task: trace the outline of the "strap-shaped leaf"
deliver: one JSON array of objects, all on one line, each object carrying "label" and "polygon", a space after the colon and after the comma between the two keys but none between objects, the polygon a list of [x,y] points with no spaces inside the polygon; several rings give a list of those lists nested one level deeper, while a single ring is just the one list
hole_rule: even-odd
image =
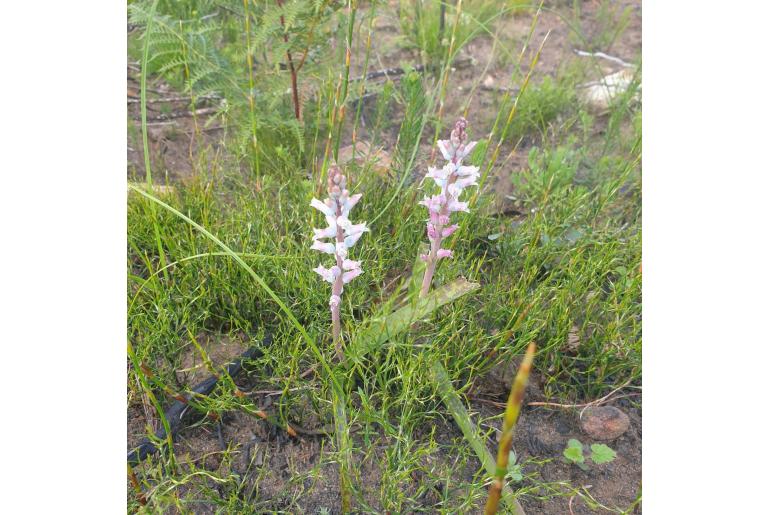
[{"label": "strap-shaped leaf", "polygon": [[372,318],[364,329],[356,333],[346,351],[347,358],[351,362],[359,362],[367,354],[377,349],[391,338],[408,329],[415,322],[426,317],[439,308],[469,292],[479,288],[479,284],[470,282],[463,278],[459,278],[435,290],[423,298],[419,299],[384,316]]}]

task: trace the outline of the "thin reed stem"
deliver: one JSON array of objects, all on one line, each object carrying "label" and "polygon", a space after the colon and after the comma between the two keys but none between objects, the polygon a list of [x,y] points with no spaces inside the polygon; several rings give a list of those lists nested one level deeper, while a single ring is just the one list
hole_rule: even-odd
[{"label": "thin reed stem", "polygon": [[[456,40],[457,29],[459,25],[462,13],[462,0],[458,0],[456,5],[455,22],[453,25],[444,68],[443,69],[443,75],[441,81],[441,87],[439,93],[439,107],[436,120],[433,141],[433,146],[430,161],[431,163],[435,162],[436,150],[435,143],[438,139],[441,128],[441,122],[443,117],[444,103],[448,81]],[[442,1],[442,7],[444,6]]]},{"label": "thin reed stem", "polygon": [[353,31],[357,9],[358,0],[348,0],[348,25],[346,37],[345,58],[345,72],[342,84],[342,91],[339,105],[338,126],[334,151],[334,158],[337,162],[339,152],[342,129],[344,122],[345,108],[348,95],[348,88],[350,76],[350,68],[352,49],[352,43]]},{"label": "thin reed stem", "polygon": [[254,163],[254,170],[256,175],[259,176],[259,160],[257,136],[257,127],[256,112],[254,94],[254,79],[252,55],[250,36],[250,21],[249,0],[243,0],[244,8],[244,21],[247,47],[246,52],[246,56],[249,78],[249,91],[247,96],[249,103],[249,109],[251,136],[251,140]]},{"label": "thin reed stem", "polygon": [[366,89],[366,76],[368,71],[372,39],[372,35],[374,28],[374,24],[376,9],[376,3],[374,3],[369,14],[369,22],[367,38],[365,48],[364,61],[362,75],[364,78],[361,82],[359,92],[359,100],[356,109],[355,117],[353,122],[352,137],[352,144],[355,152],[357,137],[357,131],[363,105],[363,99]]},{"label": "thin reed stem", "polygon": [[152,186],[152,177],[148,138],[147,119],[147,88],[146,84],[147,74],[147,69],[149,58],[149,46],[158,0],[154,0],[150,9],[144,37],[143,54],[141,66],[140,99],[141,120],[142,138],[146,180],[148,187]]}]

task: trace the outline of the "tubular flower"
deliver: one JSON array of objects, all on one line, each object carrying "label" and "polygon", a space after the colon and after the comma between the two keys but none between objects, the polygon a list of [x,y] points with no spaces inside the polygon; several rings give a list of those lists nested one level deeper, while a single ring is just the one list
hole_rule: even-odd
[{"label": "tubular flower", "polygon": [[[329,305],[332,313],[334,341],[338,356],[341,356],[340,325],[340,305],[344,284],[348,283],[363,272],[360,262],[348,259],[348,251],[368,229],[366,223],[354,224],[348,218],[351,210],[361,198],[361,194],[350,195],[346,187],[346,178],[335,164],[328,171],[328,198],[323,201],[313,198],[310,205],[325,215],[328,227],[321,229],[313,229],[313,242],[311,248],[335,256],[336,264],[328,269],[319,264],[314,270],[326,281],[332,284],[332,292]],[[331,238],[329,242],[320,240]]]},{"label": "tubular flower", "polygon": [[419,203],[428,209],[427,234],[431,244],[430,253],[420,256],[427,264],[420,296],[428,294],[438,259],[451,258],[452,251],[441,248],[442,242],[458,228],[457,224],[450,225],[450,217],[455,211],[469,212],[468,203],[458,200],[466,187],[477,185],[479,174],[479,167],[462,165],[462,160],[467,157],[475,146],[477,142],[468,142],[466,133],[467,123],[463,117],[456,122],[448,140],[439,140],[437,144],[442,155],[448,162],[441,168],[430,167],[425,178],[431,178],[440,189],[440,193],[425,198]]}]

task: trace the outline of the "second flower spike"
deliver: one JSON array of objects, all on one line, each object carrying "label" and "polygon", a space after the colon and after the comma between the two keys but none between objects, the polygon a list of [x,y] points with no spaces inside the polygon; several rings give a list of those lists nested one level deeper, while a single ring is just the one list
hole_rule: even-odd
[{"label": "second flower spike", "polygon": [[441,168],[430,167],[425,178],[431,178],[440,189],[440,193],[425,198],[419,203],[428,209],[427,234],[431,244],[429,253],[420,256],[427,264],[419,296],[424,296],[429,292],[438,259],[452,258],[452,251],[442,248],[442,242],[458,228],[458,224],[451,224],[450,218],[453,212],[469,212],[468,204],[459,200],[464,188],[478,183],[479,167],[462,165],[462,160],[467,157],[475,146],[477,142],[467,142],[467,121],[462,117],[456,122],[448,140],[439,140],[437,143],[442,155],[448,162]]}]

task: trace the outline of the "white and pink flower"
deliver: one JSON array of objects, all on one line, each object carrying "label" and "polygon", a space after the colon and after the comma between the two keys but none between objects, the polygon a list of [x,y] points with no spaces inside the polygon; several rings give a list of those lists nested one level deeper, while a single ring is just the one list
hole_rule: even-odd
[{"label": "white and pink flower", "polygon": [[429,290],[438,260],[452,257],[452,251],[441,247],[443,241],[460,227],[456,224],[449,225],[451,214],[455,212],[469,212],[468,203],[458,200],[467,186],[478,186],[479,168],[475,166],[464,166],[461,161],[475,148],[476,142],[466,143],[467,135],[465,131],[468,122],[462,117],[455,124],[448,140],[439,140],[437,144],[442,155],[448,162],[441,168],[430,167],[425,177],[432,178],[437,186],[441,189],[440,193],[425,198],[419,203],[428,209],[427,233],[431,246],[430,253],[420,255],[421,259],[427,263],[420,296],[426,295]]},{"label": "white and pink flower", "polygon": [[[348,251],[368,229],[366,223],[354,224],[348,218],[351,210],[361,198],[361,194],[350,195],[346,187],[346,178],[335,164],[328,170],[328,189],[329,197],[323,201],[313,198],[310,205],[325,215],[328,226],[322,229],[313,229],[313,242],[310,248],[335,256],[336,264],[329,269],[320,264],[314,270],[326,281],[332,284],[332,292],[329,303],[332,314],[334,341],[338,356],[341,357],[340,322],[340,313],[341,295],[345,285],[363,272],[360,262],[348,259]],[[328,238],[332,241],[320,241]]]}]

